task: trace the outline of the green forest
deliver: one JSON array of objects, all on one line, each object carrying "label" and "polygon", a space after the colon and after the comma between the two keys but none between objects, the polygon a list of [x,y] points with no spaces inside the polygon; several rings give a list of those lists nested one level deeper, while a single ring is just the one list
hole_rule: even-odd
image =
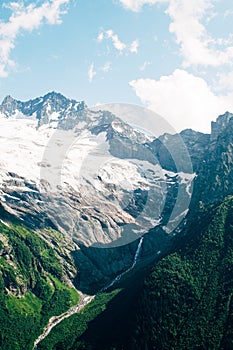
[{"label": "green forest", "polygon": [[41,333],[43,328],[51,316],[60,314],[78,302],[79,297],[77,291],[66,284],[64,280],[62,266],[59,258],[52,248],[35,232],[26,228],[14,219],[1,208],[0,237],[0,327],[0,348],[3,350],[13,350],[32,349],[35,338]]}]

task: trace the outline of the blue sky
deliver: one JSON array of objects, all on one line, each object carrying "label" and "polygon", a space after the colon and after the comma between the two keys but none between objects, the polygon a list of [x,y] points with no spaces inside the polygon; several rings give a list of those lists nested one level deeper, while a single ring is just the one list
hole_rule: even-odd
[{"label": "blue sky", "polygon": [[0,99],[9,94],[18,99],[27,100],[54,90],[63,93],[68,97],[83,100],[90,106],[100,103],[122,102],[147,106],[163,116],[178,130],[191,127],[203,131],[209,131],[210,121],[227,110],[233,111],[233,33],[232,29],[233,11],[233,0],[87,0],[83,1],[67,0],[37,0],[14,2],[9,1],[1,2],[0,15]]}]

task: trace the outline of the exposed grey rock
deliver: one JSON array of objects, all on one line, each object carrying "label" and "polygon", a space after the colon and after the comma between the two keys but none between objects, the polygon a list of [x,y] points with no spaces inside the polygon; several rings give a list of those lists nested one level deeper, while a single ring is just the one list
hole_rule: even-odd
[{"label": "exposed grey rock", "polygon": [[230,120],[233,116],[233,114],[229,112],[224,113],[226,114],[220,115],[217,119],[215,123],[214,120],[211,124],[211,141],[216,140],[218,137],[226,128]]}]

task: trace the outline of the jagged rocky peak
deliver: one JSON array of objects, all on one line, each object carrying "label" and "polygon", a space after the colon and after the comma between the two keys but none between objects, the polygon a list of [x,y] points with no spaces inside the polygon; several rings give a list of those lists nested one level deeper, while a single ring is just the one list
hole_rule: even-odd
[{"label": "jagged rocky peak", "polygon": [[4,117],[8,118],[13,115],[14,115],[16,110],[17,110],[20,103],[19,101],[15,100],[12,96],[8,95],[4,98],[4,99],[1,105],[0,106],[0,112]]},{"label": "jagged rocky peak", "polygon": [[72,108],[78,111],[82,110],[82,109],[86,108],[85,102],[84,101],[78,102],[76,100],[67,98],[63,95],[59,93],[53,91],[48,93],[41,98],[40,99],[41,104],[42,102],[42,106],[51,106],[51,108],[57,111],[59,111],[67,109],[67,108],[72,109]]},{"label": "jagged rocky peak", "polygon": [[2,105],[5,105],[6,106],[10,104],[14,101],[15,101],[13,97],[9,95],[7,95],[4,99]]},{"label": "jagged rocky peak", "polygon": [[226,128],[231,119],[232,119],[233,115],[233,114],[227,111],[222,115],[221,115],[217,118],[216,122],[212,122],[211,125],[211,139],[212,141],[217,139],[217,138]]},{"label": "jagged rocky peak", "polygon": [[17,118],[22,117],[28,117],[33,118],[38,120],[38,126],[52,122],[57,122],[60,120],[76,115],[87,108],[84,101],[78,102],[72,99],[69,99],[59,93],[52,91],[43,96],[23,102],[15,99],[10,96],[6,96],[0,106],[0,112],[2,116],[6,118],[15,117]]}]

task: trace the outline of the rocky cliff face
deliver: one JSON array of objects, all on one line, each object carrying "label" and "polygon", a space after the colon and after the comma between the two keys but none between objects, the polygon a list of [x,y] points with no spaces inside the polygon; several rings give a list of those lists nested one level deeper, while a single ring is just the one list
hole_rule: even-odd
[{"label": "rocky cliff face", "polygon": [[[203,133],[194,131],[190,129],[187,129],[178,134],[173,135],[167,134],[162,135],[153,141],[150,145],[153,152],[157,157],[162,167],[168,170],[176,171],[177,163],[184,170],[182,171],[187,171],[189,164],[187,164],[187,158],[186,153],[188,153],[190,157],[193,169],[195,171],[198,169],[200,161],[203,157],[206,150],[210,142],[211,136]],[[174,150],[174,154],[173,156],[169,150]]]},{"label": "rocky cliff face", "polygon": [[201,204],[208,204],[214,202],[220,202],[227,196],[233,194],[233,185],[232,187],[233,179],[233,140],[233,119],[230,118],[228,123],[222,133],[220,133],[221,127],[220,128],[218,137],[210,143],[209,147],[206,150],[205,155],[201,163],[198,171],[199,175],[195,183],[194,199],[200,198]]},{"label": "rocky cliff face", "polygon": [[225,130],[230,121],[233,116],[233,114],[229,112],[227,112],[222,115],[220,115],[217,119],[215,123],[214,120],[211,124],[211,141],[216,140],[221,133]]}]

